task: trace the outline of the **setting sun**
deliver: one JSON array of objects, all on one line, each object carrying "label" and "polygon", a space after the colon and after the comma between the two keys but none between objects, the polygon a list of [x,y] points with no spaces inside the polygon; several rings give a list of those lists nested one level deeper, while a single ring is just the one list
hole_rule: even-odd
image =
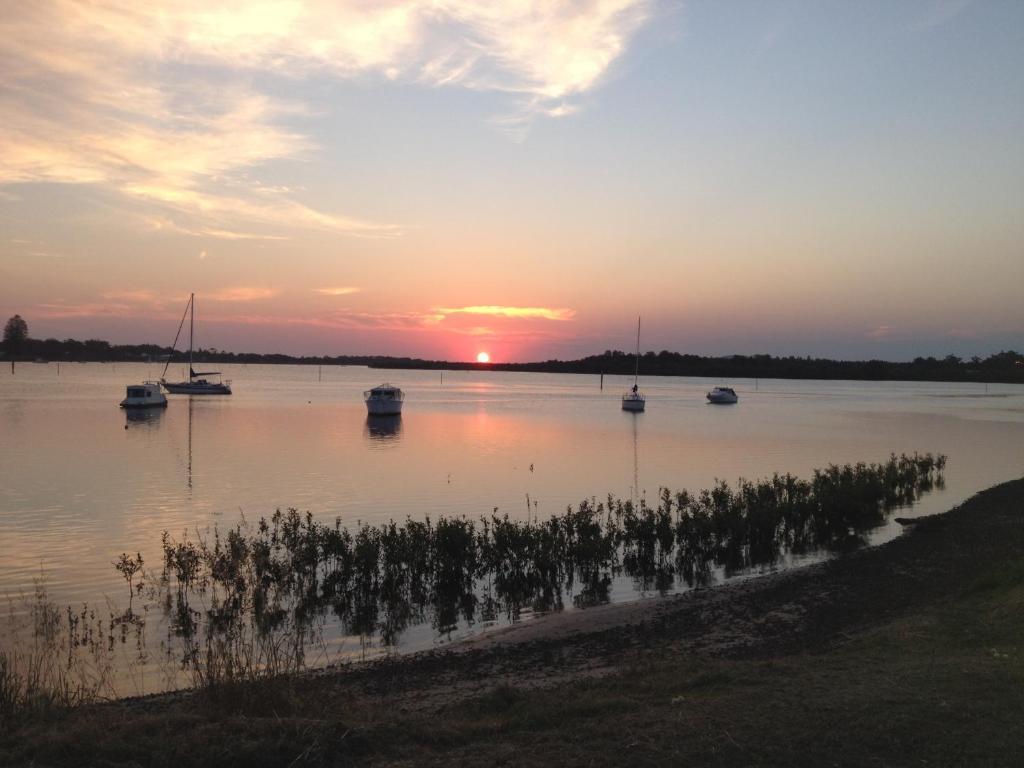
[{"label": "setting sun", "polygon": [[476,360],[479,363],[485,364],[490,362],[490,357],[488,353],[483,351],[478,353]]}]

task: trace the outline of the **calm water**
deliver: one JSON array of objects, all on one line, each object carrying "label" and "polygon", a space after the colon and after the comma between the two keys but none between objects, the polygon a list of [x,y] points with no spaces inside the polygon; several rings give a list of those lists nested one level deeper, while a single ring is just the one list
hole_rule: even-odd
[{"label": "calm water", "polygon": [[[167,410],[138,416],[118,409],[125,384],[160,375],[156,364],[45,364],[25,364],[0,376],[0,596],[28,593],[42,572],[52,598],[60,602],[118,602],[125,588],[110,562],[123,551],[141,552],[150,566],[159,566],[160,533],[202,532],[291,507],[308,510],[321,520],[354,523],[463,514],[474,517],[498,510],[517,516],[555,514],[587,497],[655,495],[660,487],[698,489],[717,479],[758,478],[779,471],[804,476],[829,463],[882,461],[892,452],[940,452],[949,455],[945,489],[928,494],[915,508],[916,515],[945,510],[981,489],[1024,474],[1024,387],[1006,385],[830,382],[734,380],[741,402],[732,408],[705,405],[703,393],[719,381],[665,377],[641,381],[650,405],[644,415],[622,413],[617,400],[631,379],[589,376],[464,372],[440,372],[370,370],[365,368],[280,366],[225,366],[225,376],[234,380],[234,396],[199,398],[171,396]],[[360,392],[387,379],[406,390],[405,413],[397,424],[382,427],[367,420]],[[420,647],[436,640],[427,626],[409,634],[406,647]],[[636,598],[628,583],[615,586],[613,599]],[[876,532],[876,541],[896,534],[893,523]]]}]

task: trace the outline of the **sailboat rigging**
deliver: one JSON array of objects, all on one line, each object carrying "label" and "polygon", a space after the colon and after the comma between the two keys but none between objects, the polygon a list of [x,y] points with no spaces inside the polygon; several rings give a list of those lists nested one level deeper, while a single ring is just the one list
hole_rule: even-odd
[{"label": "sailboat rigging", "polygon": [[630,391],[626,393],[622,396],[622,409],[627,411],[638,412],[643,412],[645,409],[645,396],[638,390],[638,380],[640,337],[640,319],[638,316],[637,337],[635,363],[634,384]]},{"label": "sailboat rigging", "polygon": [[[196,372],[193,367],[194,337],[194,316],[195,304],[194,293],[191,293],[177,333],[160,380],[163,387],[171,394],[226,395],[231,395],[230,381],[225,382],[217,381],[212,382],[202,377],[209,376],[220,376],[220,372]],[[190,317],[189,368],[189,380],[180,382],[167,382],[165,377],[181,333],[186,315]]]}]

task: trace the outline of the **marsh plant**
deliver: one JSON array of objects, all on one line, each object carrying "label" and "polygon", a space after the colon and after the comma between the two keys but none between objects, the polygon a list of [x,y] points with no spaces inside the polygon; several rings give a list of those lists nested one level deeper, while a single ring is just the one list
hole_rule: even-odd
[{"label": "marsh plant", "polygon": [[[125,582],[129,597],[127,609],[57,608],[40,578],[32,596],[9,604],[7,627],[0,634],[0,718],[112,698],[127,678],[143,693],[142,671],[151,660],[146,647],[148,613],[157,606],[162,616],[163,689],[190,686],[222,692],[239,683],[285,675],[332,662],[332,638],[350,635],[394,647],[408,627],[429,623],[440,637],[479,621],[516,620],[526,611],[556,611],[569,603],[582,608],[609,602],[615,578],[626,577],[639,589],[662,591],[711,583],[715,575],[770,564],[787,554],[846,550],[864,543],[866,533],[884,522],[890,510],[907,505],[942,480],[945,456],[893,454],[886,463],[829,466],[805,480],[786,474],[758,481],[721,482],[697,493],[662,489],[654,500],[590,499],[544,520],[534,513],[524,521],[494,512],[478,519],[451,517],[344,527],[339,520],[327,525],[293,509],[205,536],[162,537],[162,565],[157,573],[144,572],[142,555],[124,553],[112,564]],[[148,598],[138,613],[133,605],[139,597]]]},{"label": "marsh plant", "polygon": [[[580,608],[608,602],[614,579],[625,574],[639,589],[665,592],[683,583],[690,587],[708,583],[716,571],[729,573],[774,562],[787,553],[845,550],[863,543],[866,532],[884,522],[888,511],[908,504],[942,480],[945,456],[893,455],[883,464],[831,465],[804,481],[786,473],[756,482],[720,483],[698,493],[662,489],[652,505],[646,500],[590,499],[546,519],[518,520],[494,512],[478,519],[447,517],[345,528],[338,519],[328,526],[294,509],[279,511],[253,526],[244,521],[226,532],[215,530],[210,537],[163,538],[163,569],[154,592],[168,617],[167,653],[176,655],[197,685],[206,686],[290,673],[308,667],[313,653],[320,662],[330,659],[323,632],[327,622],[339,623],[343,633],[366,639],[378,634],[384,646],[394,646],[408,626],[430,622],[437,634],[448,635],[462,623],[519,618],[522,612],[560,610],[567,599]],[[117,566],[132,590],[131,561]]]},{"label": "marsh plant", "polygon": [[8,601],[7,618],[0,633],[0,718],[67,708],[112,698],[116,695],[117,670],[132,666],[125,663],[125,656],[139,660],[145,654],[144,621],[130,612],[118,613],[110,608],[103,610],[84,605],[76,609],[59,606],[49,598],[44,577],[35,581],[33,595]]}]

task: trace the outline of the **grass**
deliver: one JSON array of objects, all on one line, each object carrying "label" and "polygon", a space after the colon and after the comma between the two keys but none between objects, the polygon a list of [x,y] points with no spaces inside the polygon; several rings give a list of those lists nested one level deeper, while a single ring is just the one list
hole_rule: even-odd
[{"label": "grass", "polygon": [[[1024,751],[1024,480],[997,487],[887,545],[757,585],[684,596],[658,622],[572,638],[454,656],[433,654],[326,675],[288,677],[192,695],[116,703],[10,723],[0,730],[0,764],[144,766],[413,765],[617,766],[736,765],[1016,765]],[[702,648],[694,640],[727,622],[748,622],[753,642],[742,647]],[[780,609],[802,611],[802,621],[795,628],[776,620]],[[592,662],[599,657],[610,663],[596,672]]]}]

